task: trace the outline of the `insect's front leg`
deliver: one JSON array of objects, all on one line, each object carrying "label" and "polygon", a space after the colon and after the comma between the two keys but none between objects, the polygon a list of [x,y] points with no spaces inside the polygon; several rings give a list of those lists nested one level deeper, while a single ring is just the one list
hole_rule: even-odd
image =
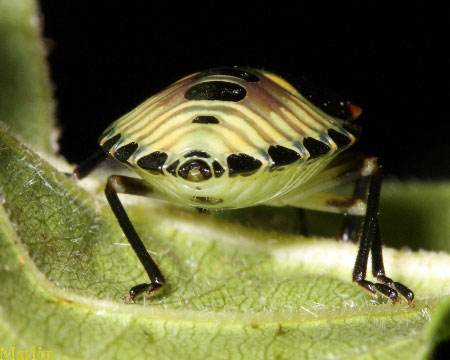
[{"label": "insect's front leg", "polygon": [[[369,191],[367,201],[367,208],[360,240],[359,248],[353,271],[353,281],[370,293],[374,295],[378,292],[391,299],[394,303],[398,301],[398,292],[407,299],[409,306],[413,305],[414,295],[412,291],[402,284],[394,281],[386,276],[383,263],[381,238],[378,220],[378,210],[382,178],[380,166],[373,160],[371,170],[371,174],[366,176],[370,179]],[[366,279],[366,274],[369,252],[372,252],[372,272],[374,277],[379,282],[374,284]]]},{"label": "insect's front leg", "polygon": [[68,174],[74,179],[78,180],[84,178],[96,168],[102,162],[107,159],[108,155],[106,152],[100,149],[93,154],[75,168],[72,174]]},{"label": "insect's front leg", "polygon": [[165,278],[152,258],[139,237],[128,216],[118,196],[118,193],[129,194],[143,196],[149,196],[153,191],[152,187],[143,180],[130,177],[113,175],[108,178],[105,190],[105,194],[108,201],[124,233],[143,266],[149,277],[151,283],[145,283],[134,286],[129,291],[130,299],[134,300],[136,296],[144,292],[148,295],[152,294],[161,289],[165,284]]}]

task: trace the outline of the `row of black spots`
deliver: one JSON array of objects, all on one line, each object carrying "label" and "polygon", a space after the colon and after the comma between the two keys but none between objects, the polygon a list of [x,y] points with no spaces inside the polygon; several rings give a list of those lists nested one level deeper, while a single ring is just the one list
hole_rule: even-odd
[{"label": "row of black spots", "polygon": [[213,161],[212,166],[213,166],[213,170],[216,178],[220,178],[224,173],[225,171],[223,167],[222,167],[218,161]]},{"label": "row of black spots", "polygon": [[[102,146],[103,149],[107,154],[113,146],[120,140],[121,136],[121,134],[118,134],[104,142]],[[105,136],[107,136],[106,134]],[[103,135],[102,136],[103,138]]]},{"label": "row of black spots", "polygon": [[156,151],[148,155],[142,157],[137,161],[137,165],[141,168],[148,171],[153,174],[157,175],[161,174],[164,175],[163,170],[163,166],[169,156],[165,152]]},{"label": "row of black spots", "polygon": [[269,146],[268,153],[272,161],[272,165],[271,166],[270,171],[279,170],[283,169],[284,167],[293,163],[301,158],[301,155],[297,152],[291,149],[284,147],[280,145],[273,146]]},{"label": "row of black spots", "polygon": [[127,144],[122,146],[116,150],[114,152],[114,157],[119,161],[123,163],[128,164],[128,160],[136,151],[138,147],[138,144],[134,142],[131,142]]},{"label": "row of black spots", "polygon": [[198,116],[192,120],[192,123],[205,124],[219,124],[219,121],[216,117],[212,116],[204,115],[202,116]]},{"label": "row of black spots", "polygon": [[234,177],[238,175],[247,176],[251,175],[257,171],[262,165],[261,161],[253,157],[243,153],[239,153],[237,154],[232,154],[227,157],[227,161],[229,172],[229,177]]},{"label": "row of black spots", "polygon": [[220,68],[215,68],[203,71],[197,75],[192,79],[197,79],[209,76],[218,75],[229,76],[241,79],[250,82],[259,82],[260,80],[258,76],[251,72],[246,69],[235,67],[222,67]]},{"label": "row of black spots", "polygon": [[224,81],[207,81],[195,85],[188,89],[185,94],[185,99],[190,100],[207,100],[212,101],[216,100],[221,101],[225,101],[238,102],[246,97],[247,91],[240,85],[235,83]]},{"label": "row of black spots", "polygon": [[180,162],[181,161],[177,160],[176,161],[167,167],[166,170],[167,172],[176,177],[177,176],[176,171],[177,168]]},{"label": "row of black spots", "polygon": [[184,155],[185,158],[192,157],[210,158],[210,155],[206,152],[202,150],[193,150]]},{"label": "row of black spots", "polygon": [[323,142],[319,140],[310,137],[303,139],[303,145],[308,151],[310,155],[309,160],[317,158],[326,155],[331,149],[331,147]]},{"label": "row of black spots", "polygon": [[328,135],[338,147],[338,150],[340,150],[348,145],[352,142],[351,138],[344,134],[340,132],[333,129],[328,129]]}]

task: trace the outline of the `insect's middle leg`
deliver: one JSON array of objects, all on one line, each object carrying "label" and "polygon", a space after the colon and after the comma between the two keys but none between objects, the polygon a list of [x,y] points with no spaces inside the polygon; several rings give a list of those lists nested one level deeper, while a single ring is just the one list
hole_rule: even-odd
[{"label": "insect's middle leg", "polygon": [[[340,239],[345,242],[352,241],[357,238],[357,232],[359,228],[361,217],[356,215],[347,214],[345,218],[344,223],[341,230]],[[358,199],[365,199],[368,185],[369,178],[366,176],[356,180],[353,194],[353,198]]]},{"label": "insect's middle leg", "polygon": [[118,196],[119,193],[129,194],[143,196],[149,196],[153,191],[151,186],[144,181],[140,179],[122,176],[113,175],[108,178],[105,190],[105,195],[119,223],[131,246],[138,257],[149,277],[151,284],[145,283],[137,285],[131,288],[129,293],[132,300],[139,294],[144,292],[148,295],[152,294],[161,289],[165,284],[165,278],[145,247],[128,217]]}]

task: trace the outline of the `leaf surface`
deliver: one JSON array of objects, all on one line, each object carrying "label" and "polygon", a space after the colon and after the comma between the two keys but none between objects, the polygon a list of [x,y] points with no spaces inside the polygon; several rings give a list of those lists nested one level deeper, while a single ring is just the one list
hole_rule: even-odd
[{"label": "leaf surface", "polygon": [[[29,348],[33,345],[52,351],[60,358],[127,358],[142,356],[165,358],[312,358],[316,359],[381,356],[385,358],[403,358],[408,353],[411,357],[429,350],[432,343],[425,332],[431,312],[449,299],[450,289],[450,256],[446,253],[385,249],[385,263],[389,275],[411,287],[416,293],[416,305],[413,309],[402,303],[394,306],[384,299],[374,299],[349,281],[357,247],[353,244],[342,244],[330,239],[308,238],[279,231],[258,230],[226,219],[219,219],[153,200],[129,196],[122,197],[139,233],[166,275],[169,283],[161,294],[130,304],[124,298],[131,286],[146,281],[146,276],[123,235],[101,193],[97,197],[85,191],[3,131],[0,143],[0,193],[2,197],[1,265],[0,276],[3,292],[1,300],[2,343]],[[101,189],[102,185],[94,179],[87,179],[84,186]]]}]

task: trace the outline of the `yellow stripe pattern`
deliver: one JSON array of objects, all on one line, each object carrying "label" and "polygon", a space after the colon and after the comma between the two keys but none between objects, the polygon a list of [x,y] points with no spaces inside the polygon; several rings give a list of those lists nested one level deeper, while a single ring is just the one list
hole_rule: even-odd
[{"label": "yellow stripe pattern", "polygon": [[[269,72],[251,69],[244,69],[259,78],[259,81],[248,81],[238,77],[222,74],[199,76],[199,73],[188,76],[176,82],[112,124],[100,139],[101,146],[118,134],[120,138],[108,152],[113,156],[120,147],[135,142],[138,148],[130,157],[126,164],[154,186],[156,190],[184,203],[207,208],[230,208],[248,206],[268,201],[284,194],[299,186],[329,163],[336,154],[338,146],[328,134],[330,129],[349,138],[348,148],[356,141],[355,137],[344,128],[344,121],[326,114],[311,103],[283,79]],[[169,174],[166,169],[176,161],[185,162],[184,155],[192,150],[202,150],[211,156],[203,160],[210,165],[216,161],[223,167],[224,174],[201,183],[190,183],[175,174]],[[185,95],[187,91],[198,84],[217,81],[236,84],[245,89],[246,95],[241,101],[209,100],[188,100]],[[260,161],[262,165],[253,175],[229,178],[227,159],[230,154],[246,154]],[[277,171],[270,171],[274,163],[268,153],[270,146],[282,146],[298,153],[301,157],[298,161]],[[167,159],[163,165],[161,174],[153,174],[140,168],[136,163],[140,158],[157,151],[167,153]],[[302,144],[306,138],[313,138],[329,146],[330,150],[327,154],[312,161],[310,151]],[[218,124],[192,123],[198,116],[212,116],[218,120]]]}]

